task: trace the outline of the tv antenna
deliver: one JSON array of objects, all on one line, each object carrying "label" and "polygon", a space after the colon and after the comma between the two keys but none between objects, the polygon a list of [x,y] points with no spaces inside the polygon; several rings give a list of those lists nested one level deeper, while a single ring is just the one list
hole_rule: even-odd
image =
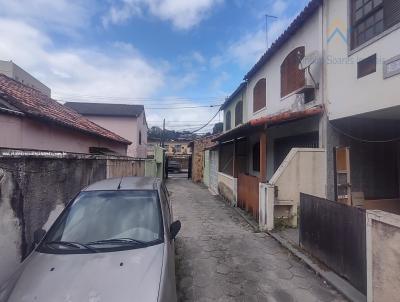
[{"label": "tv antenna", "polygon": [[278,19],[278,17],[271,15],[266,14],[265,16],[266,18],[266,47],[268,50],[269,46],[269,39],[268,34],[269,26],[268,19]]}]

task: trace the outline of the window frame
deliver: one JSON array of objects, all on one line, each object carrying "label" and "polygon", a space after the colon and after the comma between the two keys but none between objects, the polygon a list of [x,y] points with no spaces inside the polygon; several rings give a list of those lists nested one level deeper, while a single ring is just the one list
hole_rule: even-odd
[{"label": "window frame", "polygon": [[[370,39],[359,45],[360,46],[353,47],[353,36],[351,32],[348,36],[348,39],[350,39],[347,44],[348,44],[348,56],[352,56],[353,55],[359,51],[383,38],[384,37],[397,30],[400,29],[400,21],[397,22],[386,28],[386,26],[383,31]],[[348,14],[347,15],[348,23],[351,28],[352,31],[353,29],[353,20],[352,15],[353,1],[355,0],[348,0],[347,3]],[[383,20],[385,24],[385,16]],[[385,15],[385,10],[384,13]]]}]

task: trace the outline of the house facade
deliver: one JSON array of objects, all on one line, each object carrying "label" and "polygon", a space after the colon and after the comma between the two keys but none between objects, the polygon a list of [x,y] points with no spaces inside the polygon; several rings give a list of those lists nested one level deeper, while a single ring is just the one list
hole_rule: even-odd
[{"label": "house facade", "polygon": [[103,128],[87,119],[74,111],[62,105],[48,96],[33,88],[0,73],[0,147],[12,149],[28,149],[37,150],[60,151],[79,153],[97,153],[99,152],[111,154],[126,155],[128,146],[131,142],[112,132]]},{"label": "house facade", "polygon": [[190,141],[186,140],[170,140],[164,142],[164,147],[166,151],[166,155],[169,156],[177,156],[184,155],[184,156],[192,154],[192,151],[190,146],[189,145]]},{"label": "house facade", "polygon": [[[298,152],[293,157],[293,164],[297,167],[311,163],[319,176],[324,173],[316,162],[323,162],[324,132],[323,93],[321,89],[323,80],[323,64],[321,58],[323,50],[323,12],[321,1],[311,1],[308,5],[246,75],[244,81],[226,101],[222,108],[224,112],[224,133],[215,139],[219,144],[219,191],[234,204],[249,211],[264,224],[266,219],[267,185],[271,185],[277,214],[281,216],[291,216],[299,201],[298,198],[291,198],[295,193],[283,186],[278,186],[282,173],[280,168],[293,148],[307,149],[309,152]],[[326,183],[320,180],[317,186],[305,188],[308,184],[302,178],[289,176],[297,189],[303,188],[307,191],[324,197]],[[310,64],[299,70],[300,63],[307,64],[309,59]],[[271,184],[271,179],[278,183]]]},{"label": "house facade", "polygon": [[[259,224],[260,229],[271,230],[278,223],[283,222],[287,225],[297,227],[299,214],[303,219],[305,211],[298,212],[302,195],[302,210],[313,204],[314,208],[308,208],[308,226],[318,227],[315,221],[320,221],[320,229],[312,228],[309,234],[315,241],[316,250],[307,251],[322,256],[322,261],[335,270],[343,273],[368,301],[389,301],[398,299],[398,251],[400,247],[400,101],[399,96],[400,76],[400,0],[312,0],[246,75],[244,81],[222,106],[224,113],[224,132],[212,141],[218,142],[218,192],[232,204],[250,212]],[[330,237],[341,248],[329,248],[318,240]],[[236,109],[242,105],[244,110],[238,115],[244,120],[236,119]],[[359,254],[359,266],[351,257]],[[323,210],[336,208],[327,214]],[[350,224],[359,226],[352,231]],[[340,267],[346,260],[349,266]]]},{"label": "house facade", "polygon": [[[224,111],[224,132],[214,140],[219,143],[219,172],[223,181],[220,185],[230,190],[231,203],[249,210],[267,228],[272,228],[274,218],[295,216],[300,192],[315,195],[351,205],[400,213],[399,184],[399,129],[400,105],[397,92],[400,76],[400,54],[395,42],[400,40],[400,1],[365,1],[347,0],[333,1],[312,0],[245,76],[244,81],[220,108]],[[292,219],[292,224],[297,225],[296,219]]]},{"label": "house facade", "polygon": [[144,105],[138,105],[116,104],[92,103],[67,102],[65,106],[69,107],[93,122],[119,135],[132,142],[127,151],[127,156],[138,158],[147,158],[147,137],[148,127],[145,114]]},{"label": "house facade", "polygon": [[325,7],[325,21],[327,40],[325,45],[327,58],[326,69],[327,149],[327,162],[328,180],[327,195],[329,199],[367,208],[386,210],[400,214],[399,176],[400,152],[398,140],[400,136],[400,101],[399,97],[400,73],[400,50],[398,46],[400,39],[400,1],[374,1],[373,3],[350,1],[350,5],[343,1],[327,1]]}]

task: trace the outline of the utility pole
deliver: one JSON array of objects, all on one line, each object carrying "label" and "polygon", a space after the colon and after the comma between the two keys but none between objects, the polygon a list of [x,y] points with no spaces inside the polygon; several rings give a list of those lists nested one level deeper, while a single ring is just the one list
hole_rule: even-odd
[{"label": "utility pole", "polygon": [[161,147],[165,148],[164,147],[165,135],[165,117],[163,120],[163,126],[161,138]]},{"label": "utility pole", "polygon": [[266,18],[266,49],[270,48],[269,47],[269,41],[268,32],[269,28],[268,21],[269,18],[274,19],[279,19],[275,16],[274,16],[266,14],[265,16]]}]

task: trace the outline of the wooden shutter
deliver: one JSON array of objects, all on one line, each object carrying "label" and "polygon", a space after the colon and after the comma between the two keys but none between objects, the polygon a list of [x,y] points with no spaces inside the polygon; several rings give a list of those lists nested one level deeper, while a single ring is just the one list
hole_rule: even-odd
[{"label": "wooden shutter", "polygon": [[231,129],[231,113],[229,110],[226,114],[226,121],[225,119],[226,131],[227,131]]},{"label": "wooden shutter", "polygon": [[244,102],[240,101],[236,104],[235,109],[235,126],[242,124],[243,120],[243,103]]},{"label": "wooden shutter", "polygon": [[264,78],[262,79],[260,79],[255,86],[253,92],[253,112],[255,112],[265,107],[266,107],[266,79]]},{"label": "wooden shutter", "polygon": [[384,15],[385,29],[387,29],[400,22],[400,0],[384,0]]},{"label": "wooden shutter", "polygon": [[299,47],[295,49],[286,57],[281,66],[281,98],[305,86],[305,70],[299,70],[298,66],[305,55],[305,47]]}]

